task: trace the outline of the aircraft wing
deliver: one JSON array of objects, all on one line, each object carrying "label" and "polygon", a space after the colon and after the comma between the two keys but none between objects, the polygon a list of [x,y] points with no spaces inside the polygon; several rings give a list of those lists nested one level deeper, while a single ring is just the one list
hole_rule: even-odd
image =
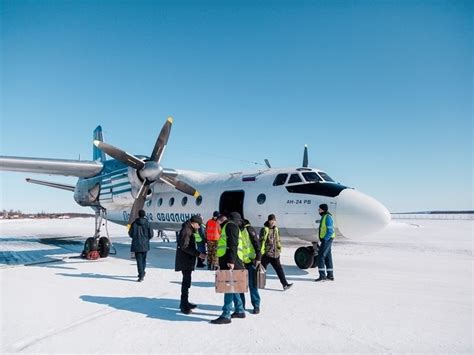
[{"label": "aircraft wing", "polygon": [[40,158],[18,157],[12,157],[0,156],[0,170],[46,174],[82,177],[92,177],[98,174],[102,170],[103,166],[102,162],[94,161],[73,160],[53,159]]}]

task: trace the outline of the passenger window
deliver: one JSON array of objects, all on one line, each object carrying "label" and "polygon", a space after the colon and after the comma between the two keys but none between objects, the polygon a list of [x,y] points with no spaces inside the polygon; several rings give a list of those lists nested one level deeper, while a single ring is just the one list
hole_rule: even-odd
[{"label": "passenger window", "polygon": [[257,199],[257,203],[261,205],[261,204],[265,203],[266,199],[266,195],[262,193],[258,195]]},{"label": "passenger window", "polygon": [[196,205],[199,206],[201,205],[202,201],[202,197],[201,195],[197,197],[196,201]]},{"label": "passenger window", "polygon": [[322,180],[319,176],[319,175],[314,172],[304,172],[302,174],[304,178],[307,182],[318,182]]},{"label": "passenger window", "polygon": [[300,182],[302,181],[299,175],[297,174],[292,174],[290,177],[290,178],[288,182],[289,184],[294,183]]},{"label": "passenger window", "polygon": [[275,179],[273,183],[273,186],[278,186],[282,185],[286,182],[288,175],[289,174],[278,174]]}]

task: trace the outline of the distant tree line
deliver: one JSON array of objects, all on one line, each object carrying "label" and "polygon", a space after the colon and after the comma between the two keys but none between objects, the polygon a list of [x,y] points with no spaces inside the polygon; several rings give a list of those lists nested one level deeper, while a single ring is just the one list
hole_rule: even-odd
[{"label": "distant tree line", "polygon": [[67,218],[88,217],[92,217],[95,215],[88,213],[75,213],[71,212],[63,213],[48,213],[43,211],[36,213],[24,213],[20,210],[15,210],[11,209],[9,210],[3,209],[0,214],[0,218],[5,219],[15,219],[32,218],[36,219],[59,218]]}]

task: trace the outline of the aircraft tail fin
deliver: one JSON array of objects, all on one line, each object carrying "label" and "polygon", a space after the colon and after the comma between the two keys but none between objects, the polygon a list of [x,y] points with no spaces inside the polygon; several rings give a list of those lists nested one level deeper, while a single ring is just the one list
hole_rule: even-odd
[{"label": "aircraft tail fin", "polygon": [[[93,160],[102,162],[106,160],[105,153],[97,147],[98,146],[93,145]],[[100,125],[95,128],[93,135],[93,140],[103,141],[102,127]]]}]

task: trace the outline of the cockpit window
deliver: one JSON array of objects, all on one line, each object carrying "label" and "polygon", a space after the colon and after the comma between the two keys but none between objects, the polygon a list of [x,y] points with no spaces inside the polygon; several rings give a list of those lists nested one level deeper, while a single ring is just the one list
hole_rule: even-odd
[{"label": "cockpit window", "polygon": [[289,174],[278,174],[275,179],[273,183],[273,186],[278,186],[282,185],[286,182],[288,175]]},{"label": "cockpit window", "polygon": [[302,181],[299,175],[297,174],[292,174],[290,177],[289,182],[288,180],[289,185],[290,183],[294,183],[301,182]]},{"label": "cockpit window", "polygon": [[330,182],[334,182],[334,181],[330,176],[323,172],[319,172],[320,176],[326,181]]},{"label": "cockpit window", "polygon": [[303,172],[302,174],[304,178],[307,182],[318,182],[322,180],[317,173],[313,172]]}]

